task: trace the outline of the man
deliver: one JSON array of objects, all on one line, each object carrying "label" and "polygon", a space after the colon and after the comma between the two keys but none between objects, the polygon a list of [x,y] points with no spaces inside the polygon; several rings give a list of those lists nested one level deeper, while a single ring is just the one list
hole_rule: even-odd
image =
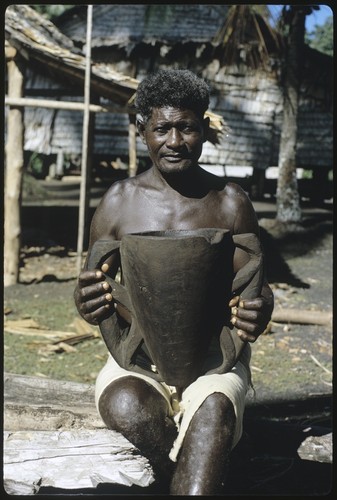
[{"label": "man", "polygon": [[[98,410],[107,427],[120,432],[148,457],[155,472],[172,474],[170,493],[174,495],[209,495],[218,493],[223,483],[229,454],[241,436],[245,396],[250,384],[250,346],[265,329],[271,317],[273,306],[273,293],[265,280],[260,297],[250,300],[240,300],[239,296],[233,297],[227,307],[232,311],[231,322],[237,329],[237,335],[248,342],[235,366],[229,373],[201,376],[177,395],[173,388],[146,375],[141,375],[117,364],[112,355],[98,377],[96,387],[96,401]],[[228,229],[232,235],[243,233],[259,233],[257,218],[249,198],[239,186],[207,172],[197,164],[207,137],[209,120],[203,116],[209,105],[209,89],[205,82],[186,70],[162,70],[140,82],[137,93],[136,104],[140,117],[137,123],[140,136],[147,147],[153,167],[139,175],[113,184],[104,196],[92,219],[88,257],[95,240],[121,240],[123,235],[134,232],[210,228]],[[75,302],[82,317],[90,323],[98,325],[108,317],[114,317],[116,330],[111,336],[127,328],[131,320],[129,312],[115,301],[105,275],[115,277],[119,266],[118,258],[113,253],[98,270],[88,270],[88,260],[80,275],[75,292]],[[247,253],[236,247],[234,257],[234,273],[247,262]],[[174,266],[174,254],[169,265]]]}]

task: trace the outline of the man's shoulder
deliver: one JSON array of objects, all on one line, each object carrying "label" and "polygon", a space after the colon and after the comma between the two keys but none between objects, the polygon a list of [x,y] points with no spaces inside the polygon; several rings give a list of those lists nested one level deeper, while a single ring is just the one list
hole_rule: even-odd
[{"label": "man's shoulder", "polygon": [[140,173],[141,174],[114,182],[109,188],[105,194],[102,201],[107,202],[115,202],[126,196],[129,196],[140,188],[146,184],[147,172]]},{"label": "man's shoulder", "polygon": [[220,195],[223,200],[231,203],[237,206],[249,202],[249,198],[247,194],[242,187],[234,182],[226,182],[222,189],[219,191]]},{"label": "man's shoulder", "polygon": [[246,198],[247,196],[246,192],[243,189],[240,185],[234,182],[227,182],[224,189],[227,195],[236,197],[238,196]]},{"label": "man's shoulder", "polygon": [[222,196],[229,197],[247,197],[245,192],[240,185],[234,182],[229,182],[225,177],[221,177],[207,171],[203,171],[202,175],[206,185],[208,186],[210,190],[215,190],[219,192]]}]

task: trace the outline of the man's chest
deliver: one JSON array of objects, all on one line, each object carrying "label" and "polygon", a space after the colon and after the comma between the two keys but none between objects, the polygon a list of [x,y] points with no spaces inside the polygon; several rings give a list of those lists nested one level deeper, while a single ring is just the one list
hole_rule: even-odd
[{"label": "man's chest", "polygon": [[141,200],[136,205],[128,206],[124,213],[120,214],[120,232],[124,234],[129,233],[148,231],[154,231],[171,229],[178,230],[190,230],[205,227],[210,227],[229,228],[227,215],[223,212],[221,202],[215,197],[207,197],[207,199],[197,199],[169,200],[146,197]]}]

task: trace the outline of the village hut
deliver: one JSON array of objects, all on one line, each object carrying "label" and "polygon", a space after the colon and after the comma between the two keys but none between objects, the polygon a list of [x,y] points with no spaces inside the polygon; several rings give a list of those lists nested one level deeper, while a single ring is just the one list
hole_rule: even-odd
[{"label": "village hut", "polygon": [[[216,4],[136,4],[131,6],[122,4],[93,5],[93,18],[91,48],[94,65],[104,65],[109,79],[109,70],[124,75],[125,79],[140,80],[149,72],[163,67],[189,68],[209,82],[211,93],[211,110],[224,119],[226,127],[220,141],[206,142],[201,160],[203,166],[220,175],[231,175],[232,167],[240,167],[241,173],[263,173],[270,167],[277,166],[283,104],[283,96],[280,81],[281,64],[274,46],[270,42],[269,49],[273,58],[268,68],[251,67],[247,62],[246,47],[239,47],[239,62],[229,63],[224,56],[224,47],[218,36],[231,6]],[[300,97],[297,154],[297,168],[326,172],[332,169],[332,58],[306,46],[305,68]],[[25,150],[53,156],[59,150],[74,164],[77,157],[80,162],[82,124],[80,115],[62,110],[52,111],[31,108],[26,114]],[[93,144],[94,165],[101,176],[115,168],[128,168],[128,113],[100,113],[95,115],[95,124]],[[30,68],[26,86],[26,95],[52,95],[57,98],[83,99],[83,90],[73,82],[58,81],[55,73],[51,76],[34,68]],[[84,54],[86,41],[86,6],[82,5],[68,10],[55,21],[58,31],[72,43],[72,51]],[[148,167],[146,151],[142,143],[137,139],[138,170]],[[93,91],[92,100],[102,105],[111,105],[112,96]]]}]

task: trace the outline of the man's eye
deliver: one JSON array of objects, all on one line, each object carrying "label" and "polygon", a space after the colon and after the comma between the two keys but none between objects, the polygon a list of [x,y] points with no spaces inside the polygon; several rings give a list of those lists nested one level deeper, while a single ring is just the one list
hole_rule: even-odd
[{"label": "man's eye", "polygon": [[197,131],[198,130],[196,126],[191,124],[184,124],[180,129],[182,132],[187,133],[192,133]]}]

